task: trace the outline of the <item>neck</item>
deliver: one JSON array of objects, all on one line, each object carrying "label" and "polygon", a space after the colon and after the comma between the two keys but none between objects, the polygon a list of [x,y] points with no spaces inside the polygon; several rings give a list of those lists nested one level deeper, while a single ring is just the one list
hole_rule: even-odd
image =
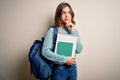
[{"label": "neck", "polygon": [[61,25],[57,28],[64,28],[66,26],[63,25]]}]

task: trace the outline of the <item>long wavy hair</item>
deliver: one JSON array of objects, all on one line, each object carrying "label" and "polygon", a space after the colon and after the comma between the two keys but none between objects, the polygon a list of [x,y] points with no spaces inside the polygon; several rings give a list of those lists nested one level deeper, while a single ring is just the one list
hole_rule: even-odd
[{"label": "long wavy hair", "polygon": [[64,2],[63,2],[59,4],[56,9],[54,20],[54,24],[56,27],[60,27],[58,26],[62,25],[61,17],[63,8],[68,7],[70,8],[71,20],[72,23],[75,24],[74,17],[74,13],[71,7],[68,3]]}]

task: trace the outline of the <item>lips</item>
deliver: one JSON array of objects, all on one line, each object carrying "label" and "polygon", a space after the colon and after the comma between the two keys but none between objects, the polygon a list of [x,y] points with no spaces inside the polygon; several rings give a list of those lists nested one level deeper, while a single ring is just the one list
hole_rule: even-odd
[{"label": "lips", "polygon": [[63,20],[68,21],[70,19],[65,19]]}]

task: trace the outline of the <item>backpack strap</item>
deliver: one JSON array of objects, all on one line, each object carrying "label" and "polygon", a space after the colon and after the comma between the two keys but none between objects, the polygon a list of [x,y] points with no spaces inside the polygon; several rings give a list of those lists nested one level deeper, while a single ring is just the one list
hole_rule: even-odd
[{"label": "backpack strap", "polygon": [[58,30],[56,26],[52,26],[49,28],[53,28],[54,32],[53,30],[53,46],[52,50],[54,53],[56,42]]}]

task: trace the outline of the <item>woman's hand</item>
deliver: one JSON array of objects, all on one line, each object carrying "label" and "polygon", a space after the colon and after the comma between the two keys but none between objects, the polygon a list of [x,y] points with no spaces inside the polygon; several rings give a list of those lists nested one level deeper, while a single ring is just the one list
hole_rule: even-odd
[{"label": "woman's hand", "polygon": [[71,57],[68,57],[67,63],[65,64],[70,65],[71,65],[75,64],[76,60],[75,62],[75,58]]},{"label": "woman's hand", "polygon": [[73,31],[75,27],[73,23],[71,22],[67,22],[65,26],[66,26],[66,27],[69,31]]}]

